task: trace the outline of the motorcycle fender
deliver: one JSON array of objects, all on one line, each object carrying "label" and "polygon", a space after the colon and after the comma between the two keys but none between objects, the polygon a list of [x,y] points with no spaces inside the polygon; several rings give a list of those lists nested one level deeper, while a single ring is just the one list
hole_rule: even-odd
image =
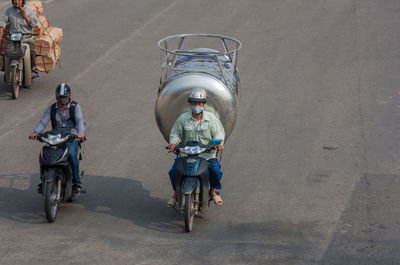
[{"label": "motorcycle fender", "polygon": [[47,168],[45,171],[45,179],[44,179],[46,183],[52,182],[57,174],[56,175],[56,171],[57,169],[55,168]]},{"label": "motorcycle fender", "polygon": [[205,213],[207,208],[209,197],[209,191],[210,187],[209,176],[208,161],[204,160],[202,160],[198,170],[199,176],[199,178],[201,182],[200,203],[201,205],[200,209],[201,213]]},{"label": "motorcycle fender", "polygon": [[43,194],[42,192],[43,197],[45,196],[45,192],[46,188],[47,185],[51,185],[51,183],[54,179],[57,174],[56,173],[56,168],[48,168],[43,170],[44,176],[44,178],[42,180],[42,188]]},{"label": "motorcycle fender", "polygon": [[193,193],[194,190],[199,189],[200,185],[200,182],[198,178],[187,177],[184,179],[183,188],[183,193],[185,194],[189,194]]}]

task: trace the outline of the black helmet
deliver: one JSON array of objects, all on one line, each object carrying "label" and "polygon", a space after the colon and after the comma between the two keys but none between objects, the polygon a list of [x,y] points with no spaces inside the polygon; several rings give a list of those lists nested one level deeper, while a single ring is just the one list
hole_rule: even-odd
[{"label": "black helmet", "polygon": [[188,99],[188,102],[195,102],[206,103],[207,101],[206,94],[204,90],[205,89],[199,88],[195,88],[191,93]]},{"label": "black helmet", "polygon": [[[24,6],[26,1],[25,0],[21,1],[23,2],[22,6]],[[11,0],[12,6],[14,4],[13,1],[14,0]]]},{"label": "black helmet", "polygon": [[71,94],[71,89],[69,85],[65,83],[61,83],[57,86],[56,91],[56,97],[60,96],[64,97],[72,95]]}]

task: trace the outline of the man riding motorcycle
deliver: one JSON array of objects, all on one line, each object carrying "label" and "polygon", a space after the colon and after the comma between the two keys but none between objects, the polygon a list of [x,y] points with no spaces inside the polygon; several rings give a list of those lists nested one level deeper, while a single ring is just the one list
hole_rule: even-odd
[{"label": "man riding motorcycle", "polygon": [[[17,32],[33,34],[34,27],[38,24],[38,18],[33,10],[25,6],[25,0],[11,0],[13,6],[8,8],[1,17],[0,22],[0,38],[4,37],[3,36],[5,26],[9,23],[10,27],[9,32]],[[34,44],[33,35],[26,35],[23,42],[28,44],[30,48],[31,64],[34,69],[35,57]]]},{"label": "man riding motorcycle", "polygon": [[[61,82],[56,89],[56,98],[57,102],[48,107],[45,111],[40,121],[35,128],[33,133],[30,135],[30,139],[36,139],[39,133],[43,132],[46,128],[49,121],[51,121],[53,131],[54,130],[58,130],[70,133],[77,134],[78,140],[84,140],[85,126],[82,111],[80,105],[76,102],[71,100],[71,89],[69,85]],[[81,185],[82,183],[79,174],[78,145],[78,141],[66,142],[69,152],[69,160],[71,164],[73,173],[73,184],[72,192],[73,196],[78,196],[82,188]],[[38,187],[38,192],[41,193],[41,183]]]},{"label": "man riding motorcycle", "polygon": [[[204,105],[207,101],[205,90],[198,88],[192,91],[188,99],[189,104],[192,111],[181,114],[175,122],[171,130],[169,145],[169,151],[173,152],[176,146],[180,144],[184,144],[188,141],[197,141],[206,146],[212,139],[220,139],[221,143],[214,148],[218,151],[223,151],[223,143],[225,136],[225,132],[221,123],[215,115],[210,112],[204,110]],[[209,153],[203,153],[198,156],[204,158],[208,161],[210,176],[210,196],[218,207],[224,203],[221,198],[214,190],[222,188],[220,181],[222,177],[221,167],[216,157],[216,152],[215,150]],[[168,174],[169,173],[172,186],[175,192],[168,202],[167,206],[171,208],[176,206],[176,196],[175,173],[177,162],[177,158]]]}]

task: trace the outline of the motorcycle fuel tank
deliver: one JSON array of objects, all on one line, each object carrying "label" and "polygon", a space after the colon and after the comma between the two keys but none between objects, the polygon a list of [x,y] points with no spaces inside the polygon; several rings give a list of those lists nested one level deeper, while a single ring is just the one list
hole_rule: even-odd
[{"label": "motorcycle fuel tank", "polygon": [[[162,73],[158,95],[155,107],[155,115],[158,127],[166,141],[168,142],[171,128],[180,114],[190,111],[189,105],[187,100],[191,92],[195,88],[201,88],[205,90],[207,98],[207,102],[204,110],[214,113],[221,122],[225,130],[225,142],[231,133],[235,125],[240,94],[241,89],[237,61],[238,51],[241,47],[241,43],[236,39],[220,35],[200,34],[182,34],[165,38],[159,41],[158,44],[162,51],[161,57]],[[188,48],[182,46],[187,43]]]}]

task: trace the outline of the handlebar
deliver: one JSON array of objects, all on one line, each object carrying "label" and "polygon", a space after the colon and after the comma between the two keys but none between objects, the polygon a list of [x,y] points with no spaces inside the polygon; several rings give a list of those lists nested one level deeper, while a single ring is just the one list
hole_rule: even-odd
[{"label": "handlebar", "polygon": [[[80,140],[79,141],[79,143],[82,143],[86,141],[87,139],[85,135],[83,139],[79,139],[76,134],[73,134],[69,133],[71,134],[66,134],[62,137],[68,137],[67,141],[72,141],[76,139]],[[44,142],[43,138],[47,138],[48,133],[38,133],[38,134],[35,139],[30,136],[29,137],[30,140],[36,140],[40,142]]]},{"label": "handlebar", "polygon": [[[213,150],[217,146],[209,145],[201,145],[198,147],[205,148],[207,149],[203,152],[209,152]],[[173,151],[172,152],[177,155],[180,153],[180,152],[179,148],[182,148],[186,146],[187,145],[176,145]],[[165,149],[168,150],[169,150],[169,146],[165,146]],[[172,151],[168,151],[169,154]]]},{"label": "handlebar", "polygon": [[[8,40],[11,36],[11,34],[16,33],[20,33],[24,39],[24,36],[30,36],[28,37],[27,38],[27,39],[34,36],[38,36],[40,34],[34,33],[24,33],[18,32],[15,32],[11,33],[3,33],[3,37]],[[22,40],[17,40],[20,41]]]},{"label": "handlebar", "polygon": [[[179,147],[177,146],[175,146],[174,150],[172,152],[177,155],[179,154]],[[171,153],[170,149],[169,151],[169,146],[165,146],[165,149],[168,150],[168,153]]]},{"label": "handlebar", "polygon": [[[37,36],[40,34],[34,33],[21,33],[21,35],[24,36],[30,35],[31,36]],[[21,32],[13,32],[11,33],[3,33],[3,36],[9,36],[14,33],[19,33]]]},{"label": "handlebar", "polygon": [[[38,133],[38,135],[36,139],[40,142],[43,142],[44,141],[43,138],[47,138],[47,133]],[[71,141],[75,139],[76,137],[77,136],[72,134],[68,134],[63,137],[68,137],[68,140],[66,141]]]}]

